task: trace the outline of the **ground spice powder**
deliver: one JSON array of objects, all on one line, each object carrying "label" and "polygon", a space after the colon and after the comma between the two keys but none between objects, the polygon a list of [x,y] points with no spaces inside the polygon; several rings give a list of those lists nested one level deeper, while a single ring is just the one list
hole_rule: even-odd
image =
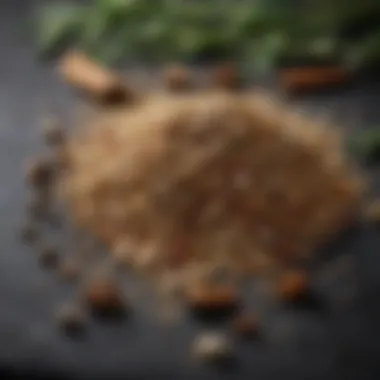
[{"label": "ground spice powder", "polygon": [[271,270],[309,256],[313,250],[352,221],[357,212],[364,186],[360,173],[345,155],[344,141],[336,129],[310,119],[304,115],[288,109],[262,93],[228,93],[216,90],[178,94],[167,93],[148,96],[132,106],[110,111],[105,111],[69,139],[66,146],[67,168],[60,184],[60,189],[78,226],[102,239],[118,259],[160,281],[168,280],[180,286],[186,286],[212,276],[220,268],[233,275],[256,273],[258,268]]}]

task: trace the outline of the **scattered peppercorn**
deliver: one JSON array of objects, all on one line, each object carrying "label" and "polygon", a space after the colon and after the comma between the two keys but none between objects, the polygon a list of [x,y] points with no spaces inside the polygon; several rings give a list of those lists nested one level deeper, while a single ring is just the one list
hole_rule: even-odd
[{"label": "scattered peppercorn", "polygon": [[59,325],[62,330],[68,334],[73,335],[78,335],[83,333],[85,328],[85,321],[86,323],[85,313],[81,309],[81,308],[74,304],[67,304],[60,307],[57,311],[56,317]]},{"label": "scattered peppercorn", "polygon": [[39,260],[42,266],[49,268],[52,268],[57,266],[59,261],[59,257],[58,252],[56,248],[50,245],[46,245],[41,248],[39,256]]},{"label": "scattered peppercorn", "polygon": [[302,271],[294,271],[296,270],[287,272],[283,275],[279,283],[278,292],[281,299],[285,301],[297,301],[303,298],[308,294],[309,290],[309,281],[308,277],[306,273]]},{"label": "scattered peppercorn", "polygon": [[169,90],[174,91],[181,91],[191,88],[192,82],[191,73],[189,69],[183,66],[172,66],[167,68],[164,73],[164,79],[165,85]]},{"label": "scattered peppercorn", "polygon": [[28,183],[34,187],[38,188],[42,188],[46,187],[50,185],[53,178],[54,172],[54,168],[53,168],[51,160],[47,158],[40,158],[33,161],[29,162],[27,170],[27,179]]},{"label": "scattered peppercorn", "polygon": [[258,328],[259,330],[258,322],[257,318],[255,316],[243,315],[238,315],[233,321],[232,327],[236,334],[243,338],[249,338],[256,337],[258,334]]},{"label": "scattered peppercorn", "polygon": [[199,312],[234,310],[238,305],[239,301],[239,297],[236,290],[233,286],[212,284],[199,284],[199,285],[188,290],[186,294],[190,308]]},{"label": "scattered peppercorn", "polygon": [[106,315],[119,314],[125,311],[125,302],[124,298],[123,293],[119,286],[116,282],[109,278],[101,277],[93,279],[91,282],[89,282],[84,290],[84,298],[91,309],[94,313],[102,315]]}]

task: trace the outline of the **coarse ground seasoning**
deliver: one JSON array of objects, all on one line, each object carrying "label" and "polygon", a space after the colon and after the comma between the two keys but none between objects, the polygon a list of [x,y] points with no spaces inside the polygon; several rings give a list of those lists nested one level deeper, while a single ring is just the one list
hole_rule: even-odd
[{"label": "coarse ground seasoning", "polygon": [[365,186],[360,173],[345,153],[344,140],[337,129],[289,109],[260,92],[231,92],[215,89],[174,94],[169,92],[152,94],[129,106],[102,112],[67,140],[65,151],[67,163],[59,188],[77,225],[104,241],[117,258],[157,281],[166,290],[186,287],[212,278],[216,270],[222,270],[229,275],[236,276],[276,270],[310,256],[315,248],[354,221]]}]

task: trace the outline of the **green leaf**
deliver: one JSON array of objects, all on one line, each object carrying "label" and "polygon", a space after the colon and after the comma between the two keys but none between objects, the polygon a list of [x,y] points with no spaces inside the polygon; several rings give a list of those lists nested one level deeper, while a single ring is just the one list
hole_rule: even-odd
[{"label": "green leaf", "polygon": [[61,4],[51,4],[42,8],[38,14],[37,33],[38,47],[42,53],[48,53],[54,49],[65,43],[69,40],[73,40],[79,36],[84,9],[80,6],[67,3],[63,3]]}]

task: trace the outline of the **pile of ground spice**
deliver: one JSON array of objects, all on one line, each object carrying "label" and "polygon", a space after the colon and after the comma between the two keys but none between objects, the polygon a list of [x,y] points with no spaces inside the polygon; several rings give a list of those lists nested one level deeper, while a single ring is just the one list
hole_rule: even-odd
[{"label": "pile of ground spice", "polygon": [[145,97],[136,104],[101,113],[68,140],[65,150],[67,168],[60,184],[60,189],[78,226],[96,236],[106,243],[115,258],[160,281],[170,281],[182,287],[212,276],[221,269],[229,275],[252,274],[260,270],[273,270],[307,257],[330,237],[351,223],[356,216],[364,186],[360,173],[345,154],[344,140],[336,128],[311,120],[307,116],[288,109],[263,93],[231,92],[214,89],[180,94],[165,92]]}]

